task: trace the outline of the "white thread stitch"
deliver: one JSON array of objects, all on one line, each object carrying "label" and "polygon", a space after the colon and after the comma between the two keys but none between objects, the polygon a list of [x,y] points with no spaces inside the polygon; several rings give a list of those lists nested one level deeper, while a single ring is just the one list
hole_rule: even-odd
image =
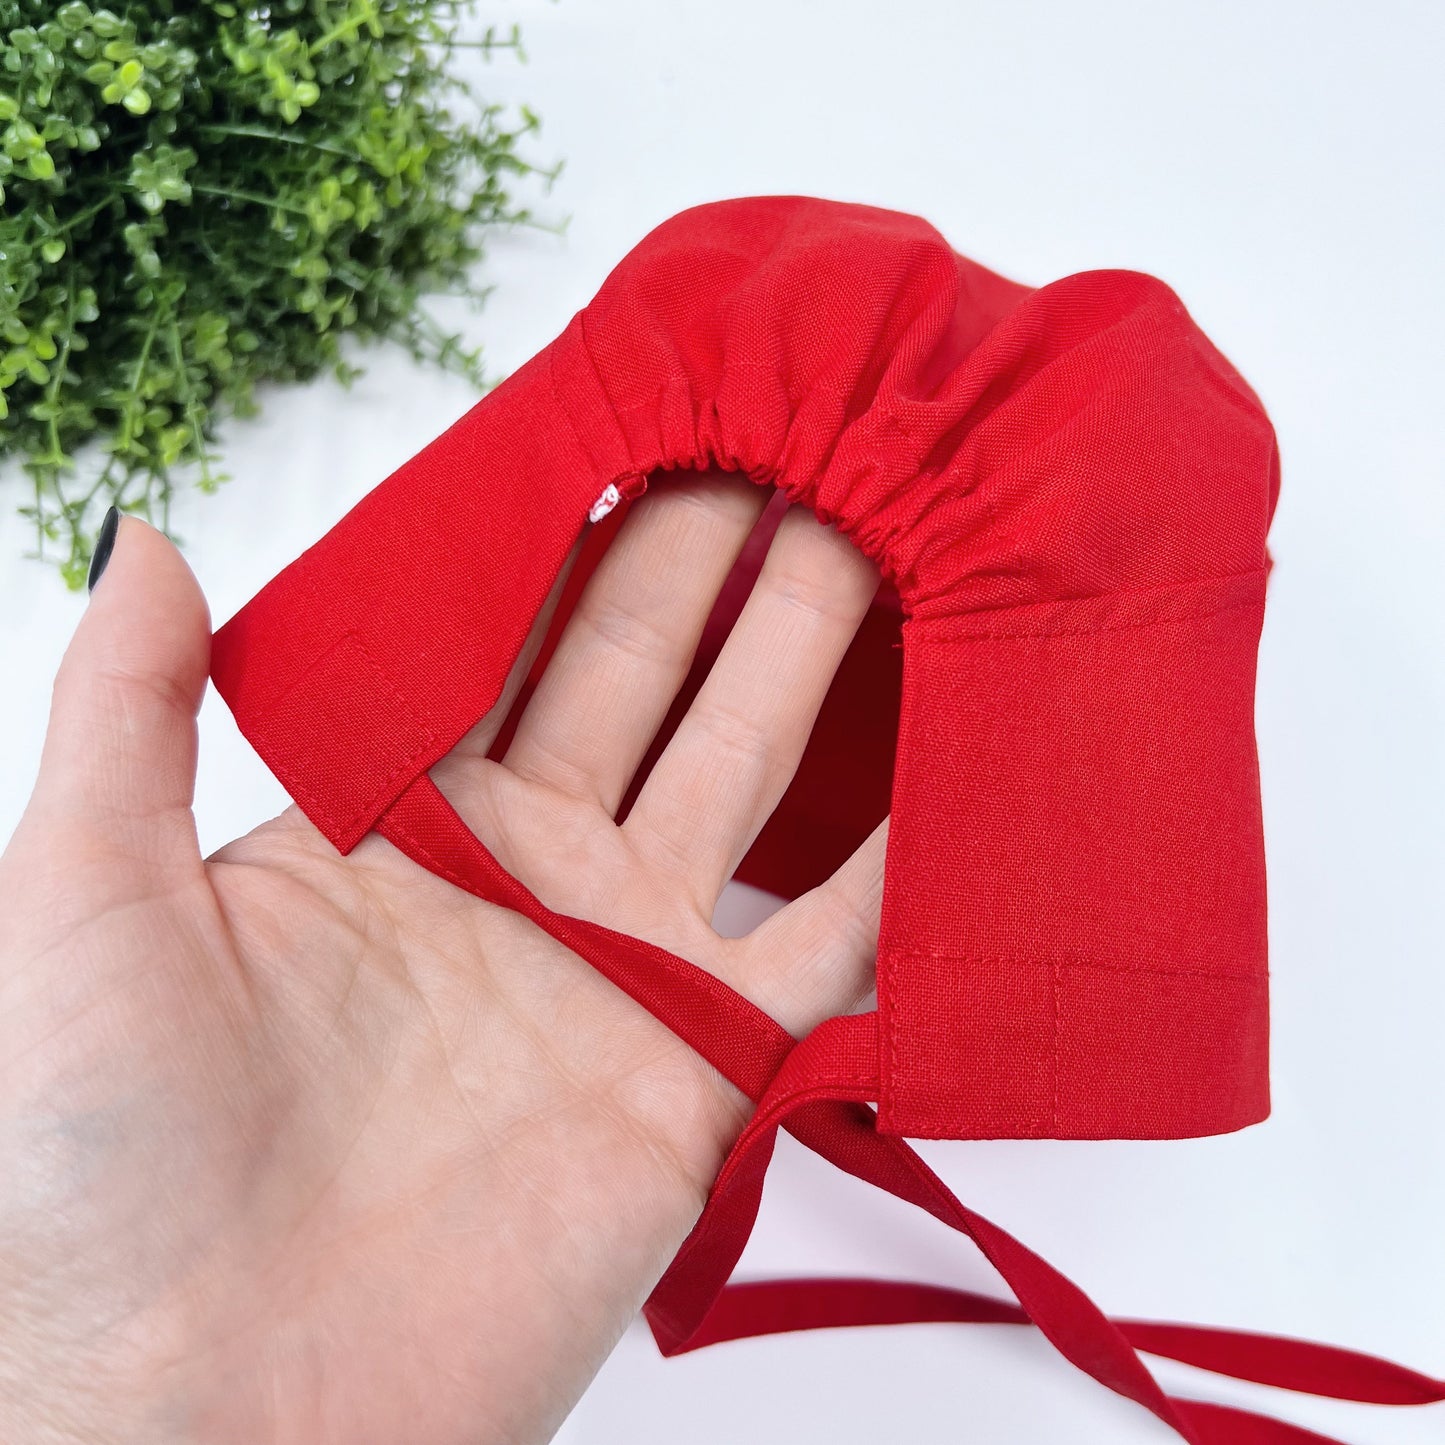
[{"label": "white thread stitch", "polygon": [[615,484],[609,484],[592,506],[588,513],[588,522],[596,523],[608,515],[619,503],[621,499],[620,493]]}]

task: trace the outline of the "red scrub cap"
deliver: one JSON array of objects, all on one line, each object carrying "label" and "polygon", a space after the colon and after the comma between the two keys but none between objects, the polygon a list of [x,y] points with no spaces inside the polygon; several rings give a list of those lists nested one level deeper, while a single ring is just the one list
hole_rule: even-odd
[{"label": "red scrub cap", "polygon": [[[374,828],[435,874],[530,917],[648,1008],[758,1103],[697,1226],[647,1304],[647,1319],[668,1354],[740,1335],[837,1324],[930,1320],[1033,1322],[1075,1363],[1202,1445],[1283,1445],[1324,1438],[1255,1415],[1164,1395],[1135,1349],[1317,1394],[1400,1403],[1442,1399],[1441,1382],[1348,1351],[1220,1330],[1106,1319],[1078,1289],[1016,1240],[956,1201],[902,1137],[1176,1138],[1235,1130],[1268,1114],[1265,880],[1252,696],[1279,468],[1272,428],[1256,396],[1161,281],[1127,270],[1086,271],[1033,290],[966,260],[919,217],[801,197],[758,197],[690,208],[647,235],[557,338],[366,498],[217,632],[212,675],[243,731],[310,819],[344,853]],[[546,909],[470,832],[426,772],[494,703],[571,549],[589,527],[579,578],[615,529],[615,512],[670,469],[738,470],[834,524],[880,567],[886,585],[839,671],[793,785],[737,875],[790,898],[823,878],[890,813],[875,1013],[830,1019],[801,1043],[713,976],[658,947]],[[1014,1289],[1019,1305],[922,1285],[830,1280],[724,1286],[749,1234],[779,1126],[846,1170],[919,1205],[973,1238]],[[746,587],[761,557],[753,546],[732,583]]]}]

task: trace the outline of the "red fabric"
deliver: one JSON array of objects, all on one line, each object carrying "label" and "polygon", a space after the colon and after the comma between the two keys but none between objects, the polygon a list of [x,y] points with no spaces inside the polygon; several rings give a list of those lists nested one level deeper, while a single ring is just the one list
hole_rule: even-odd
[{"label": "red fabric", "polygon": [[[967,262],[918,217],[797,197],[767,197],[693,208],[646,236],[560,337],[368,497],[216,634],[212,674],[246,734],[315,824],[344,852],[373,828],[456,886],[523,912],[615,981],[759,1103],[694,1231],[648,1303],[648,1319],[666,1352],[776,1328],[941,1307],[914,1287],[775,1285],[767,1306],[723,1288],[752,1226],[776,1129],[784,1127],[845,1170],[913,1202],[974,1239],[1012,1287],[1023,1311],[1072,1361],[1201,1445],[1319,1439],[1271,1420],[1166,1397],[1135,1352],[1146,1348],[1238,1375],[1356,1398],[1440,1398],[1440,1383],[1317,1347],[1181,1326],[1112,1323],[1047,1263],[957,1201],[899,1137],[1178,1137],[1240,1128],[1268,1112],[1264,870],[1252,717],[1254,668],[1278,475],[1273,434],[1256,398],[1162,283],[1133,272],[1090,271],[1032,291]],[[794,785],[738,875],[791,897],[829,872],[881,817],[891,812],[875,1016],[831,1020],[802,1043],[709,974],[655,946],[549,911],[491,858],[426,774],[492,704],[591,506],[613,486],[625,504],[674,468],[734,468],[833,522],[878,563],[888,584],[836,681]],[[756,544],[719,602],[685,706],[761,557]],[[612,518],[584,547],[584,575],[617,522]]]},{"label": "red fabric", "polygon": [[[691,1343],[696,1348],[733,1339],[819,1328],[912,1323],[1030,1324],[1030,1319],[1016,1304],[979,1294],[932,1285],[863,1279],[830,1278],[749,1282],[728,1287]],[[1440,1399],[1440,1383],[1398,1365],[1357,1352],[1275,1336],[1148,1321],[1115,1320],[1116,1327],[1137,1349],[1243,1379],[1327,1397],[1381,1404],[1419,1405]]]}]

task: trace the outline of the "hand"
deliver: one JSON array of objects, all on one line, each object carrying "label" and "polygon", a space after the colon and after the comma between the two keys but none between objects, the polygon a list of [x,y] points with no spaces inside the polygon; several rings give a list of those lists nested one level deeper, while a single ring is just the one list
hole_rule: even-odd
[{"label": "hand", "polygon": [[[464,895],[374,836],[342,858],[294,808],[203,861],[191,811],[209,634],[205,603],[186,565],[162,535],[129,517],[60,669],[38,786],[0,867],[0,1438],[15,1445],[76,1441],[382,1445],[543,1441],[570,1409],[690,1229],[725,1150],[746,1117],[746,1101],[652,1017],[524,918]],[[501,763],[484,757],[542,637],[544,614],[501,702],[433,774],[498,859],[549,905],[654,941],[715,972],[798,1034],[867,994],[876,944],[884,843],[882,828],[834,878],[738,940],[719,937],[710,924],[718,893],[787,786],[831,677],[878,584],[873,567],[804,510],[788,514],[724,653],[621,827],[613,815],[688,668],[714,596],[767,498],[763,488],[718,474],[669,479],[636,505],[585,593]]]}]

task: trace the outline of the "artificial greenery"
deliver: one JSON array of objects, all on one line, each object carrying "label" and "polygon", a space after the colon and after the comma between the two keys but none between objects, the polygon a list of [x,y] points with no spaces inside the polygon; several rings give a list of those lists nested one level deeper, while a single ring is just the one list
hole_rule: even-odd
[{"label": "artificial greenery", "polygon": [[35,521],[40,552],[57,552],[68,581],[81,584],[98,514],[112,501],[167,525],[174,485],[189,474],[206,490],[219,483],[214,429],[224,416],[254,412],[256,383],[355,374],[341,355],[341,337],[388,338],[483,384],[480,355],[435,325],[421,299],[441,290],[480,298],[475,273],[488,227],[531,222],[508,188],[535,168],[518,144],[539,124],[525,107],[510,121],[499,106],[473,101],[450,65],[457,48],[520,49],[516,30],[465,37],[469,0],[130,0],[95,9],[83,0],[0,0],[0,464],[17,463],[30,480],[23,511]]}]

